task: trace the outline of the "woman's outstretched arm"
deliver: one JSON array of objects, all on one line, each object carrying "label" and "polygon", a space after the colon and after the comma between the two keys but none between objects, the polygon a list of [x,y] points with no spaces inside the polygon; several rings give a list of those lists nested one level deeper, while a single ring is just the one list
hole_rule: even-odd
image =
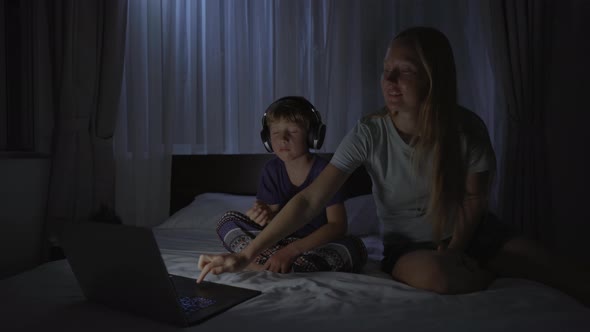
[{"label": "woman's outstretched arm", "polygon": [[350,174],[342,171],[329,163],[316,179],[305,189],[291,199],[255,239],[240,253],[216,255],[200,255],[198,266],[202,270],[196,282],[201,282],[209,272],[216,274],[239,271],[243,269],[261,252],[291,234],[310,221],[324,209],[327,203],[346,181]]}]

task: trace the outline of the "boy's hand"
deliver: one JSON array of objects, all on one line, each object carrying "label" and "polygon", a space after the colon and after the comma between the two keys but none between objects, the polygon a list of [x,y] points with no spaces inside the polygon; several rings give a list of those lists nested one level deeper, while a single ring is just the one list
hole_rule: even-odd
[{"label": "boy's hand", "polygon": [[292,266],[295,260],[301,253],[296,247],[291,244],[284,247],[270,257],[264,265],[264,269],[270,271],[278,273],[288,273],[292,272]]},{"label": "boy's hand", "polygon": [[273,216],[273,212],[270,207],[270,206],[265,203],[261,201],[257,200],[254,204],[254,206],[247,211],[246,210],[246,215],[252,220],[259,225],[264,227],[271,221]]}]

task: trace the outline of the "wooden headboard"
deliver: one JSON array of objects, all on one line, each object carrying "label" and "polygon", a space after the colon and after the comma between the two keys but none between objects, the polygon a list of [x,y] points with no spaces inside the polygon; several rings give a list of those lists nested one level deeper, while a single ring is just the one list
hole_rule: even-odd
[{"label": "wooden headboard", "polygon": [[[217,192],[244,195],[256,195],[260,173],[266,161],[272,158],[274,154],[239,154],[229,155],[173,155],[172,159],[170,203],[170,215],[192,202],[197,195],[208,192]],[[371,193],[371,180],[363,167],[359,167],[349,178],[343,189],[346,198]],[[333,154],[320,153],[319,155],[329,160]]]}]

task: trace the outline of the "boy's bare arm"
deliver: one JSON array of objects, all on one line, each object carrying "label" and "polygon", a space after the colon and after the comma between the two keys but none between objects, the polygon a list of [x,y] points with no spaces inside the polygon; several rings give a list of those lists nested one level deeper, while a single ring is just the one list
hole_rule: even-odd
[{"label": "boy's bare arm", "polygon": [[249,209],[245,214],[253,221],[259,225],[264,227],[271,221],[279,210],[279,205],[277,204],[270,205],[260,200],[256,200],[252,208]]}]

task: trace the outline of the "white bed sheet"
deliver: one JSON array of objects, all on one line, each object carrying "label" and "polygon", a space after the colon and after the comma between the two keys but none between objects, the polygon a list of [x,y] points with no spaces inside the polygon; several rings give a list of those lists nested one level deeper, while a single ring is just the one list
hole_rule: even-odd
[{"label": "white bed sheet", "polygon": [[[296,332],[331,331],[543,331],[590,331],[590,310],[558,291],[531,281],[515,279],[500,279],[494,282],[488,290],[470,294],[445,296],[415,289],[392,280],[378,269],[378,262],[372,260],[363,274],[328,272],[300,274],[279,274],[268,272],[242,272],[208,276],[207,280],[260,290],[263,294],[237,306],[201,324],[185,329],[192,331],[222,331],[239,330]],[[66,261],[62,260],[45,264],[32,270],[0,282],[0,327],[4,331],[32,331],[49,330],[72,331],[166,331],[179,330],[176,327],[115,311],[86,301]],[[225,252],[212,230],[186,229],[153,229],[169,273],[195,278],[199,273],[196,263],[199,254],[209,252]]]},{"label": "white bed sheet", "polygon": [[[240,317],[240,321],[265,330],[300,331],[385,331],[394,328],[399,331],[530,331],[590,331],[590,310],[582,306],[570,297],[556,290],[528,280],[503,278],[497,280],[485,291],[462,295],[440,295],[416,289],[395,281],[379,270],[379,262],[371,258],[363,272],[359,274],[332,272],[280,274],[269,272],[243,272],[216,276],[208,275],[207,280],[260,290],[262,295],[232,310]],[[193,278],[199,273],[196,263],[199,254],[211,252],[225,252],[217,237],[206,231],[190,229],[159,229],[155,233],[168,269],[173,273]],[[203,327],[227,329],[236,328],[235,321],[223,316],[205,323]],[[369,251],[374,253],[373,258],[378,257],[376,253],[381,244],[376,237],[362,237]]]}]

